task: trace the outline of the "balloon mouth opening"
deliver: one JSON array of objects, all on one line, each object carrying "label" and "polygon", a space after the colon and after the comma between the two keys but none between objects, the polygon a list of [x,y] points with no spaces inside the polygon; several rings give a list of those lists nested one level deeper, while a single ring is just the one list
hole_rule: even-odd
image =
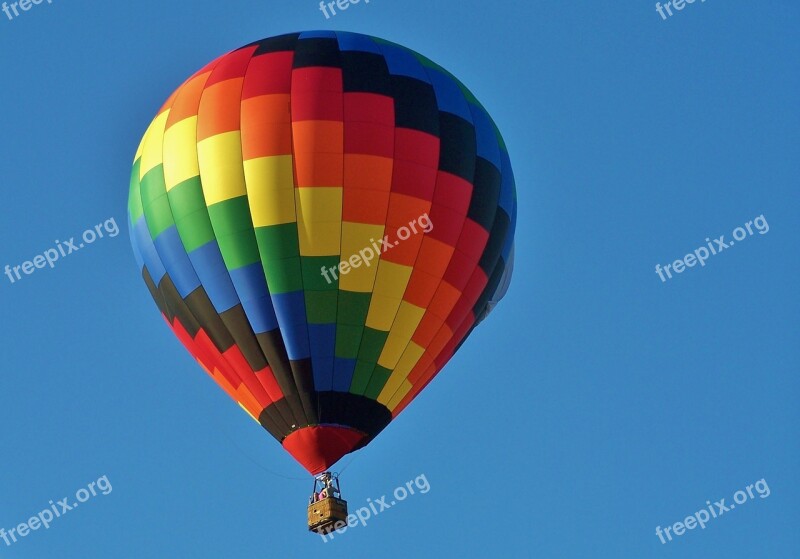
[{"label": "balloon mouth opening", "polygon": [[370,440],[368,435],[354,428],[338,425],[316,425],[301,428],[288,435],[282,442],[284,449],[288,452],[312,475],[322,474],[345,455],[362,447]]}]

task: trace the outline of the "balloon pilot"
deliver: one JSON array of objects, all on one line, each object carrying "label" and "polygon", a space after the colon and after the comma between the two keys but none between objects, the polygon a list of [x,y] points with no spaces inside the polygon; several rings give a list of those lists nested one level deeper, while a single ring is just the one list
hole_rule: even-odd
[{"label": "balloon pilot", "polygon": [[313,490],[309,499],[308,514],[308,522],[309,530],[321,534],[329,533],[346,525],[347,513],[347,502],[342,499],[339,482],[338,474],[327,472],[315,476]]}]

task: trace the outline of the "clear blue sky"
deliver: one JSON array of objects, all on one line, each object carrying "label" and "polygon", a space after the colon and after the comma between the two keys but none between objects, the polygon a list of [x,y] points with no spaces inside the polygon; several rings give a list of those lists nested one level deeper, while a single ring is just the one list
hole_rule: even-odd
[{"label": "clear blue sky", "polygon": [[[0,557],[348,557],[742,558],[799,556],[800,442],[797,258],[800,163],[800,45],[797,40],[800,10],[796,2],[694,2],[664,22],[648,1],[587,2],[363,1],[327,21],[315,1],[188,0],[99,3],[52,0],[9,20],[0,12],[1,210],[0,266],[15,266],[113,216],[122,230],[14,283],[0,275],[2,345],[0,527],[9,529],[106,474],[113,488],[9,547],[0,539]],[[159,106],[182,80],[214,57],[258,38],[306,29],[342,29],[380,36],[422,52],[460,77],[491,112],[507,140],[517,180],[519,211],[515,278],[508,296],[418,400],[347,466],[342,486],[353,510],[424,473],[431,491],[412,497],[326,544],[304,530],[308,475],[204,374],[171,335],[139,277],[124,228],[129,169],[138,141]],[[654,529],[670,525],[764,477],[771,491],[663,545]],[[762,214],[770,227],[662,283],[654,265],[665,265]]]}]

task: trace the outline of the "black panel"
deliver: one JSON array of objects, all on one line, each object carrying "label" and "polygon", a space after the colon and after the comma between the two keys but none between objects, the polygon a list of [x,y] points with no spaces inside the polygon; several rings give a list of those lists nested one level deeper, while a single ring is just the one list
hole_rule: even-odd
[{"label": "black panel", "polygon": [[299,397],[294,378],[294,374],[291,368],[283,339],[279,330],[274,330],[269,332],[256,334],[256,338],[269,364],[285,398],[284,404],[287,410],[283,416],[292,419],[291,424],[298,425],[308,423],[306,413]]},{"label": "black panel", "polygon": [[488,241],[480,260],[479,265],[487,276],[491,276],[494,269],[497,265],[501,255],[503,247],[510,229],[510,219],[503,209],[497,208],[497,213],[491,229]]},{"label": "black panel", "polygon": [[176,318],[183,325],[193,338],[201,327],[193,311],[181,297],[169,275],[165,274],[159,285],[159,291],[170,313],[168,317],[172,324]]},{"label": "black panel", "polygon": [[316,67],[328,67],[341,68],[341,61],[338,41],[333,38],[313,38],[298,40],[295,47],[295,52],[293,68]]},{"label": "black panel", "polygon": [[[335,392],[331,391],[314,394],[319,402],[320,415],[319,420],[311,425],[322,424],[338,425],[350,427],[367,434],[368,440],[364,444],[376,436],[391,422],[392,418],[391,412],[384,406],[376,401],[363,396],[346,392]],[[264,410],[259,420],[265,427],[269,419],[267,415],[267,411],[281,403],[277,402]],[[280,440],[294,431],[308,425],[298,425],[295,429],[285,432]]]},{"label": "black panel", "polygon": [[205,331],[215,346],[221,353],[226,351],[234,345],[234,341],[230,333],[218,314],[204,288],[200,287],[194,291],[187,297],[185,301],[188,307],[197,321]]},{"label": "black panel", "polygon": [[250,44],[243,48],[259,45],[253,56],[257,56],[263,54],[277,52],[294,51],[299,37],[299,33],[293,33],[265,39]]},{"label": "black panel", "polygon": [[344,92],[369,92],[384,95],[388,97],[392,97],[392,87],[388,67],[383,56],[372,53],[353,51],[346,51],[341,54],[341,59],[343,74],[343,86]]},{"label": "black panel", "polygon": [[433,87],[429,84],[413,78],[402,76],[391,76],[392,94],[395,100],[395,119],[397,127],[407,128],[422,131],[438,137],[440,133],[439,126],[439,112]]},{"label": "black panel", "polygon": [[475,177],[476,170],[477,144],[476,133],[473,124],[451,113],[439,112],[441,147],[439,167],[443,171],[448,172],[472,183]]},{"label": "black panel", "polygon": [[497,168],[485,159],[478,157],[475,166],[475,174],[473,184],[474,188],[467,216],[488,231],[492,231],[498,206],[501,188],[501,173]]},{"label": "black panel", "polygon": [[491,296],[496,290],[499,285],[505,270],[505,263],[501,257],[490,275],[487,285],[482,292],[472,309],[477,321],[481,319],[485,311]]},{"label": "black panel", "polygon": [[224,312],[220,316],[225,325],[253,371],[258,371],[264,369],[267,365],[267,360],[262,352],[248,319],[241,304],[239,304]]},{"label": "black panel", "polygon": [[262,425],[276,440],[281,441],[282,435],[287,429],[291,428],[291,426],[287,424],[281,415],[279,410],[274,405],[267,408],[260,414],[259,421]]},{"label": "black panel", "polygon": [[289,361],[293,374],[294,381],[297,388],[299,397],[306,415],[307,424],[318,424],[318,402],[315,394],[312,364],[310,357],[305,359]]},{"label": "black panel", "polygon": [[169,315],[169,311],[163,298],[146,266],[144,266],[142,270],[142,276],[151,295],[158,308],[171,322],[173,318]]}]

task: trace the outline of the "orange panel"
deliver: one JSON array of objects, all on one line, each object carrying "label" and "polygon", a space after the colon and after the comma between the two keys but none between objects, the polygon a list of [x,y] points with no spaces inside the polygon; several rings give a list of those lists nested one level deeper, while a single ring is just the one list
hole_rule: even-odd
[{"label": "orange panel", "polygon": [[345,188],[354,188],[378,190],[389,192],[392,184],[393,160],[388,158],[378,156],[357,154],[344,154]]},{"label": "orange panel", "polygon": [[221,133],[239,130],[241,114],[241,94],[243,78],[236,78],[220,82],[204,90],[202,95],[201,104],[204,113],[198,120],[198,130],[197,134],[198,142],[210,137]]},{"label": "orange panel", "polygon": [[381,225],[385,224],[385,219],[389,202],[389,193],[384,191],[349,188],[343,189],[343,221]]}]

